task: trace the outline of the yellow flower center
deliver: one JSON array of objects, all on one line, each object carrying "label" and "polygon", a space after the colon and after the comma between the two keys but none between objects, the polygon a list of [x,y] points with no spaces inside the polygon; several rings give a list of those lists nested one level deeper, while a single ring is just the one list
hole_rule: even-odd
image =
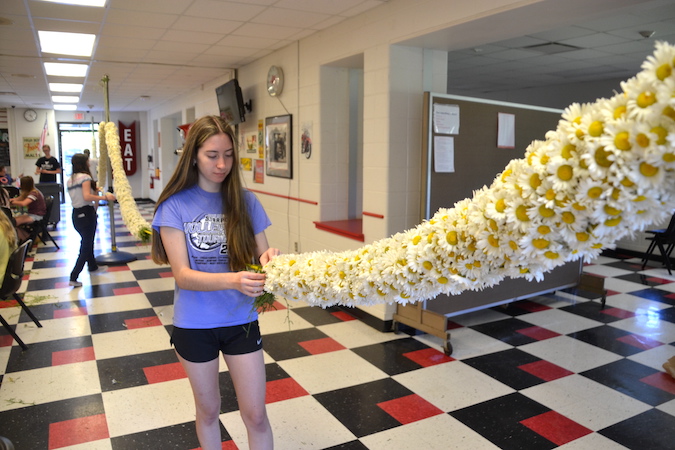
[{"label": "yellow flower center", "polygon": [[623,131],[616,134],[614,141],[615,147],[620,150],[625,151],[631,150],[632,146],[629,140],[630,135],[627,131]]},{"label": "yellow flower center", "polygon": [[555,198],[556,194],[554,190],[552,189],[548,189],[545,195],[545,197],[547,200],[551,200]]},{"label": "yellow flower center", "polygon": [[551,217],[555,214],[554,210],[546,207],[543,205],[539,207],[539,213],[541,216],[546,218]]},{"label": "yellow flower center", "polygon": [[509,243],[509,247],[513,250],[518,250],[518,246],[516,242],[512,240],[510,240]]},{"label": "yellow flower center", "polygon": [[537,229],[540,234],[545,235],[549,233],[551,231],[549,226],[544,225],[540,225]]},{"label": "yellow flower center", "polygon": [[589,189],[587,193],[589,198],[593,199],[597,199],[598,198],[602,195],[603,191],[602,187],[594,186]]},{"label": "yellow flower center", "polygon": [[632,200],[635,202],[640,202],[646,200],[646,197],[643,195],[639,195],[634,199]]},{"label": "yellow flower center", "polygon": [[651,92],[647,91],[639,94],[636,100],[636,103],[638,107],[642,108],[646,108],[650,106],[656,102],[656,96]]},{"label": "yellow flower center", "polygon": [[559,254],[556,252],[550,251],[548,251],[544,254],[546,258],[551,259],[557,259],[559,258]]},{"label": "yellow flower center", "polygon": [[672,74],[672,68],[669,64],[665,63],[667,64],[663,64],[657,68],[655,73],[657,78],[661,81],[662,81],[667,78]]},{"label": "yellow flower center", "polygon": [[446,284],[448,281],[449,280],[445,277],[442,276],[437,279],[438,283],[442,284]]},{"label": "yellow flower center", "polygon": [[451,231],[449,232],[448,232],[446,236],[446,240],[448,243],[449,244],[454,246],[457,245],[458,241],[457,231]]},{"label": "yellow flower center", "polygon": [[506,204],[504,199],[498,199],[496,203],[495,204],[495,208],[497,212],[502,213],[504,212],[506,208]]},{"label": "yellow flower center", "polygon": [[659,171],[658,167],[655,167],[643,161],[640,165],[640,172],[643,176],[650,177],[655,176],[658,172]]},{"label": "yellow flower center", "polygon": [[506,181],[507,178],[512,174],[512,170],[510,169],[506,169],[502,174],[502,178],[501,176],[502,181]]},{"label": "yellow flower center", "polygon": [[413,245],[417,245],[421,240],[422,238],[419,236],[415,236],[412,241]]},{"label": "yellow flower center", "polygon": [[612,192],[611,197],[614,200],[619,200],[621,193],[620,189],[614,188]]},{"label": "yellow flower center", "polygon": [[563,181],[569,181],[573,176],[573,170],[572,166],[568,165],[563,165],[558,168],[557,173],[558,178]]},{"label": "yellow flower center", "polygon": [[577,232],[576,235],[577,240],[581,242],[584,242],[588,240],[589,238],[589,234],[584,232]]},{"label": "yellow flower center", "polygon": [[621,212],[622,211],[618,209],[608,205],[605,205],[603,209],[606,214],[614,216],[619,215]]},{"label": "yellow flower center", "polygon": [[662,116],[663,115],[670,118],[670,119],[675,120],[675,109],[674,109],[670,106],[666,106],[662,112]]},{"label": "yellow flower center", "polygon": [[293,266],[296,262],[295,260],[290,260],[288,263],[289,266]]},{"label": "yellow flower center", "polygon": [[614,218],[605,220],[604,223],[605,226],[612,227],[617,226],[622,220],[621,216],[619,216]]},{"label": "yellow flower center", "polygon": [[548,240],[539,238],[531,240],[534,247],[541,250],[547,248],[550,244]]},{"label": "yellow flower center", "polygon": [[572,204],[572,206],[573,208],[578,211],[582,211],[586,210],[586,207],[576,202]]},{"label": "yellow flower center", "polygon": [[588,131],[588,134],[593,137],[599,137],[603,133],[604,127],[602,122],[600,121],[595,121],[590,124]]},{"label": "yellow flower center", "polygon": [[648,136],[643,133],[639,133],[636,137],[636,142],[639,146],[644,148],[650,145],[650,140]]},{"label": "yellow flower center", "polygon": [[544,155],[541,156],[540,161],[542,165],[546,165],[550,159],[549,156],[544,154]]},{"label": "yellow flower center", "polygon": [[612,165],[612,161],[607,157],[611,154],[607,151],[606,152],[604,147],[598,147],[595,152],[595,163],[602,167],[609,167]]},{"label": "yellow flower center", "polygon": [[561,156],[565,159],[570,159],[573,157],[573,153],[576,152],[576,146],[572,144],[566,144],[561,150]]},{"label": "yellow flower center", "polygon": [[424,261],[422,265],[427,270],[431,270],[433,268],[433,264],[429,261]]},{"label": "yellow flower center", "polygon": [[671,163],[675,161],[675,154],[671,152],[664,153],[664,154],[662,158],[664,162]]},{"label": "yellow flower center", "polygon": [[631,187],[635,186],[635,182],[634,184],[631,180],[630,182],[630,178],[623,178],[625,179],[621,180],[621,184],[622,186]]},{"label": "yellow flower center", "polygon": [[527,214],[527,209],[525,205],[521,205],[517,207],[516,212],[516,218],[521,221],[526,222],[530,220],[528,215]]},{"label": "yellow flower center", "polygon": [[491,233],[488,237],[488,243],[493,247],[499,247],[499,239],[492,234]]},{"label": "yellow flower center", "polygon": [[613,117],[614,119],[618,119],[625,115],[627,109],[625,105],[621,105],[614,109]]},{"label": "yellow flower center", "polygon": [[562,213],[562,218],[565,223],[569,224],[574,223],[576,219],[574,214],[568,211],[566,211]]},{"label": "yellow flower center", "polygon": [[498,230],[498,226],[495,220],[493,219],[489,219],[488,225],[489,223],[489,227],[492,231],[496,231]]},{"label": "yellow flower center", "polygon": [[665,145],[667,142],[667,138],[668,132],[664,127],[660,126],[655,126],[650,130],[651,132],[656,134],[657,136],[657,140],[656,144],[659,145]]},{"label": "yellow flower center", "polygon": [[541,180],[538,174],[535,173],[531,175],[530,180],[530,184],[529,182],[531,188],[535,189],[541,185]]}]

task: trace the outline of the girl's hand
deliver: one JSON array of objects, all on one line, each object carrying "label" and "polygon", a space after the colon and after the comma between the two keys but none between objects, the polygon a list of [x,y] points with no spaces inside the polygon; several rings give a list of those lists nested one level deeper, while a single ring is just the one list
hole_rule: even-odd
[{"label": "girl's hand", "polygon": [[251,297],[256,297],[262,294],[265,282],[265,274],[261,273],[245,271],[241,271],[236,273],[239,279],[239,285],[236,289],[244,294]]},{"label": "girl's hand", "polygon": [[262,266],[264,266],[276,256],[280,255],[281,253],[279,249],[273,248],[268,248],[265,252],[261,254],[259,259]]}]

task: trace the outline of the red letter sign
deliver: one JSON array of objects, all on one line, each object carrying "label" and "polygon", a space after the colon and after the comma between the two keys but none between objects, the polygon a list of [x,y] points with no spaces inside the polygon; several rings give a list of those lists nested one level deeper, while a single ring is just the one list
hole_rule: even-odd
[{"label": "red letter sign", "polygon": [[122,159],[125,172],[127,176],[135,174],[137,167],[137,161],[136,157],[137,153],[136,148],[136,121],[132,122],[129,126],[124,125],[120,120],[119,123],[119,129],[121,149]]}]

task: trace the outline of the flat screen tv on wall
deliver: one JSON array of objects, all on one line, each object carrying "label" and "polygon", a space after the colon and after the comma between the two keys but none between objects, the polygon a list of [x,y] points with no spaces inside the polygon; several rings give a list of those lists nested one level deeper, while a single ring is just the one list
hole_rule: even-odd
[{"label": "flat screen tv on wall", "polygon": [[215,89],[217,98],[220,115],[231,124],[237,124],[245,121],[245,113],[246,111],[241,89],[238,83],[237,79],[233,79]]}]

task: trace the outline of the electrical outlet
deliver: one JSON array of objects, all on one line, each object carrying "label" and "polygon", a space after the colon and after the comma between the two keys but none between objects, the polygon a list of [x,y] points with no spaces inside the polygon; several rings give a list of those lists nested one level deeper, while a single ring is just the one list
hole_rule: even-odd
[{"label": "electrical outlet", "polygon": [[298,253],[297,252],[299,251],[299,246],[298,242],[294,242],[294,252]]}]

